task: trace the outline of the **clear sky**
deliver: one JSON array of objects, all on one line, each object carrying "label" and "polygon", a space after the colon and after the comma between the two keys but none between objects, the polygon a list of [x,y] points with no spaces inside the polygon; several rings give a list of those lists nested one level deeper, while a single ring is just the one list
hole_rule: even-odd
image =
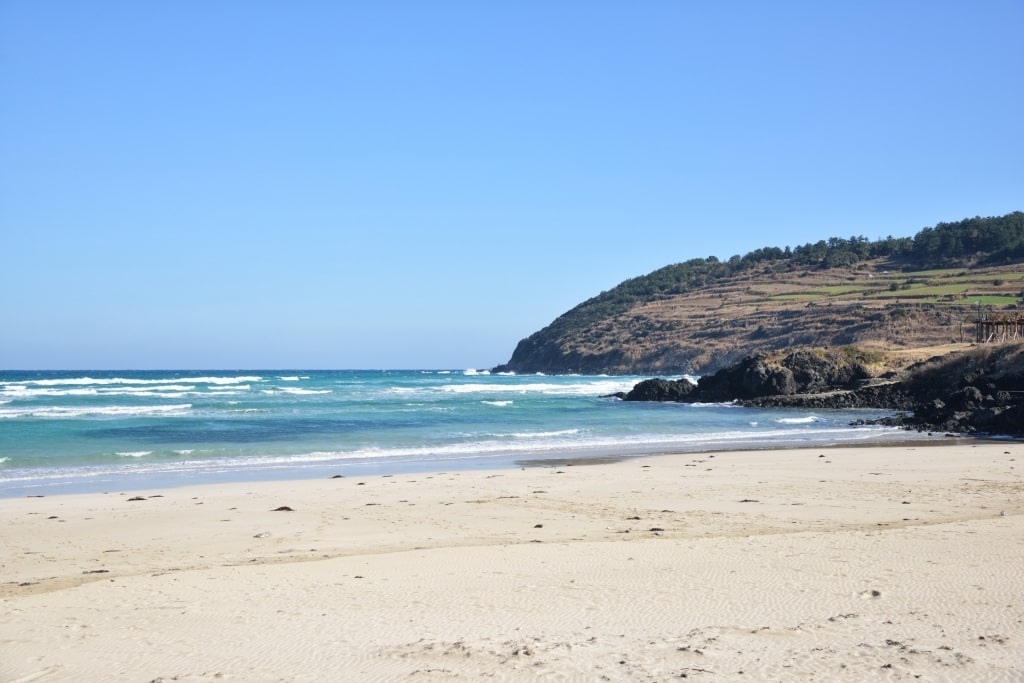
[{"label": "clear sky", "polygon": [[619,1],[583,0],[350,2],[0,0],[0,368],[486,368],[507,360],[517,342],[580,302],[627,279],[678,261],[713,255],[723,259],[764,246],[794,246],[834,236],[907,236],[938,222],[1024,210],[1024,9],[1022,0],[803,2]]}]

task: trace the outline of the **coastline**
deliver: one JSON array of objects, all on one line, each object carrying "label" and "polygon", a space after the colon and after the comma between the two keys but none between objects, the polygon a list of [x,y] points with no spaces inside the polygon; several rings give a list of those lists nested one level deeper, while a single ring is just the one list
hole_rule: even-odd
[{"label": "coastline", "polygon": [[0,681],[57,680],[471,680],[492,674],[503,680],[658,680],[683,676],[713,680],[861,680],[883,674],[895,680],[1017,680],[1024,658],[1024,447],[1020,441],[936,440],[892,444],[627,456],[611,462],[547,461],[518,469],[475,470],[203,485],[160,490],[2,499],[6,555],[0,596],[7,616],[0,624]]},{"label": "coastline", "polygon": [[672,443],[652,443],[636,445],[620,438],[615,442],[598,446],[568,445],[552,450],[463,455],[457,457],[422,460],[415,457],[394,459],[374,457],[281,465],[268,469],[255,468],[224,461],[212,468],[195,470],[174,468],[159,472],[112,470],[82,477],[80,473],[68,476],[42,471],[25,480],[0,480],[0,500],[23,497],[98,494],[135,490],[173,489],[207,485],[218,486],[261,482],[317,480],[334,476],[394,476],[431,473],[439,470],[462,471],[505,470],[536,466],[543,467],[569,462],[582,465],[661,455],[748,451],[752,452],[814,448],[869,447],[919,443],[942,444],[964,440],[975,442],[987,441],[987,437],[942,435],[887,427],[888,433],[867,432],[855,439],[858,427],[847,426],[842,429],[842,438],[829,438],[820,434],[810,433],[786,440],[774,438],[742,438],[731,436],[725,440],[698,440],[690,444]]}]

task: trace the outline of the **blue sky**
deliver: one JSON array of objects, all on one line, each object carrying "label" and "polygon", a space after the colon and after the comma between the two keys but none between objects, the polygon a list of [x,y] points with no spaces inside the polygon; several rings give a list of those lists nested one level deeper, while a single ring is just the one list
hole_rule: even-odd
[{"label": "blue sky", "polygon": [[793,246],[833,236],[905,236],[938,222],[1024,210],[1024,2],[1017,0],[868,2],[444,2],[144,2],[0,0],[0,305],[0,368],[329,368],[488,367],[507,360],[516,343],[576,304],[631,277],[698,256],[730,257],[764,246]]}]

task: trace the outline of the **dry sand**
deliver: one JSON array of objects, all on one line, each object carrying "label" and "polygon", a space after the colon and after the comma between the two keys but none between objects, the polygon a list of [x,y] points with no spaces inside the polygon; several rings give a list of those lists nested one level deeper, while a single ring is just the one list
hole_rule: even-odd
[{"label": "dry sand", "polygon": [[669,455],[595,465],[206,486],[150,491],[0,500],[3,580],[0,590],[0,681],[670,681],[1024,681],[1024,443],[959,442],[955,444]]}]

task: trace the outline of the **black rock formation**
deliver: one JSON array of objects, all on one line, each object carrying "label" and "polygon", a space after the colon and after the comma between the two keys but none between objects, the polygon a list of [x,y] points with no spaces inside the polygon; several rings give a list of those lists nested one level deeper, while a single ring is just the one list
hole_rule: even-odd
[{"label": "black rock formation", "polygon": [[864,366],[842,354],[815,350],[802,350],[791,353],[778,361],[765,354],[757,354],[713,374],[701,377],[696,386],[687,380],[645,380],[624,396],[624,400],[707,402],[719,402],[752,400],[764,397],[788,396],[854,388],[857,383],[871,377]]},{"label": "black rock formation", "polygon": [[712,375],[701,378],[696,386],[685,380],[646,380],[619,397],[629,401],[732,402],[761,407],[794,407],[820,409],[862,407],[902,411],[878,422],[922,430],[977,434],[996,434],[1024,436],[1024,347],[1019,344],[979,346],[964,352],[934,358],[912,366],[894,379],[872,379],[863,365],[840,354],[813,350],[796,351],[778,361],[759,353]]}]

